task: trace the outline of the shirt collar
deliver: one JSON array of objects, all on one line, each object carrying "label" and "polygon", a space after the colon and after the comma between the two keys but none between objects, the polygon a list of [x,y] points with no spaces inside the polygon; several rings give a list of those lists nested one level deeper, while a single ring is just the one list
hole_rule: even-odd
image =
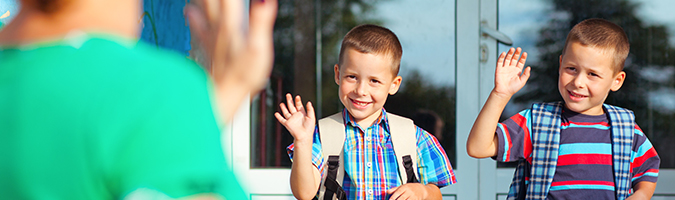
[{"label": "shirt collar", "polygon": [[[343,109],[343,114],[344,124],[345,126],[349,125],[355,127],[359,127],[362,129],[366,129],[369,127],[361,127],[356,123],[354,118],[349,113],[347,109]],[[382,110],[381,114],[378,118],[374,124],[381,125],[383,126],[386,132],[389,132],[389,126],[387,114],[386,110],[383,107]]]}]

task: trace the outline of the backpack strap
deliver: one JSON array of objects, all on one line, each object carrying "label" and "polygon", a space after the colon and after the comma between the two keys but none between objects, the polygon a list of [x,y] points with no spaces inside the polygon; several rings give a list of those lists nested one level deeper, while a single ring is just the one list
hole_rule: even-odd
[{"label": "backpack strap", "polygon": [[635,124],[635,117],[632,111],[622,108],[604,104],[605,111],[608,115],[611,127],[613,163],[614,173],[614,178],[616,197],[618,200],[622,200],[626,198],[630,195],[631,183],[631,177],[630,168],[632,157],[632,148]]},{"label": "backpack strap", "polygon": [[526,177],[528,177],[527,171],[529,170],[528,165],[526,160],[520,160],[515,170],[511,185],[510,184],[509,191],[507,196],[507,200],[524,200],[525,198],[526,190],[527,186],[526,181]]},{"label": "backpack strap", "polygon": [[336,199],[341,200],[346,199],[346,194],[341,186],[344,176],[344,155],[345,127],[342,112],[340,112],[322,119],[318,121],[320,140],[322,147],[322,152],[324,156],[324,168],[327,169],[323,174],[322,181],[319,192],[319,200],[331,200]]},{"label": "backpack strap", "polygon": [[[554,176],[557,163],[560,138],[560,128],[562,108],[562,102],[554,102],[550,103],[537,103],[532,105],[531,112],[531,130],[532,152],[532,163],[528,173],[527,169],[523,169],[526,165],[523,163],[519,165],[510,188],[508,199],[516,198],[512,194],[518,193],[516,199],[546,199]],[[519,181],[526,181],[524,176],[529,176],[531,182],[526,185]],[[521,187],[527,187],[526,194],[519,193],[525,189]]]},{"label": "backpack strap", "polygon": [[[345,172],[344,163],[344,154],[345,126],[342,112],[341,112],[319,120],[319,132],[324,158],[324,165],[326,170],[323,174],[322,179],[322,184],[320,187],[318,200],[332,200],[336,199],[341,200],[346,199],[346,194],[342,187]],[[387,114],[390,133],[393,146],[399,168],[399,177],[402,183],[418,183],[417,158],[417,148],[416,127],[411,119],[388,113]]]},{"label": "backpack strap", "polygon": [[561,116],[563,106],[561,101],[551,103],[533,104],[532,109],[532,145],[533,149],[532,160],[532,164],[530,172],[530,183],[528,186],[526,199],[546,199],[555,173],[559,151]]},{"label": "backpack strap", "polygon": [[418,183],[417,152],[417,148],[416,127],[411,119],[410,119],[393,114],[387,113],[389,127],[393,148],[398,161],[399,171],[399,175],[402,184],[409,183]]}]

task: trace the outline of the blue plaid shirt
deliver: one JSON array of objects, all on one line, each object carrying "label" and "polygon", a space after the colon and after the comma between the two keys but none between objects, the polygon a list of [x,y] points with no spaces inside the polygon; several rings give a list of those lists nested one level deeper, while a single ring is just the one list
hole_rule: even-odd
[{"label": "blue plaid shirt", "polygon": [[[346,134],[344,147],[345,175],[343,186],[348,199],[389,199],[386,190],[400,185],[398,165],[390,137],[389,126],[386,112],[383,108],[381,115],[371,127],[360,127],[349,114],[347,110],[342,111],[345,124],[345,130]],[[418,158],[418,168],[420,183],[425,184],[434,184],[440,187],[456,183],[453,170],[445,152],[435,137],[417,126],[416,131]],[[313,148],[313,163],[323,175],[324,171],[323,158],[318,128],[315,128]],[[290,159],[293,159],[293,143],[287,148]]]}]

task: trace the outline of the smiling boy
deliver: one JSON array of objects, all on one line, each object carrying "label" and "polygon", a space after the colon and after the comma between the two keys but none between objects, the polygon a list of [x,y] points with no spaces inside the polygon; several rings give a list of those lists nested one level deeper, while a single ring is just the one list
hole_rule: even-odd
[{"label": "smiling boy", "polygon": [[[341,183],[341,192],[318,192],[321,185],[330,190],[330,181],[321,181],[326,175],[326,158],[331,159],[321,151],[329,142],[320,140],[331,131],[319,133],[320,127],[316,127],[313,106],[308,101],[306,111],[299,96],[294,101],[289,93],[287,97],[287,106],[282,103],[280,107],[283,114],[274,113],[278,120],[287,128],[294,138],[294,143],[288,147],[289,155],[293,161],[291,173],[291,187],[296,199],[311,199],[318,195],[319,199],[331,199],[332,195],[349,199],[442,199],[439,188],[456,182],[449,160],[437,140],[427,132],[414,125],[414,131],[405,134],[414,135],[414,143],[417,165],[413,165],[417,170],[419,183],[404,180],[405,175],[399,173],[399,161],[392,146],[392,133],[397,131],[390,128],[399,126],[390,122],[402,118],[386,112],[383,108],[388,96],[397,93],[402,80],[398,74],[402,50],[401,46],[395,34],[388,29],[374,25],[361,25],[352,29],[343,40],[338,64],[334,65],[335,81],[339,86],[339,98],[345,108],[342,113],[335,115],[340,127],[344,127],[344,132],[336,132],[344,135],[344,179],[336,180]],[[333,143],[342,141],[330,141]]]},{"label": "smiling boy", "polygon": [[629,41],[622,28],[606,20],[598,19],[588,19],[574,26],[568,35],[560,60],[558,89],[565,102],[543,103],[533,104],[531,109],[524,110],[503,122],[497,122],[505,106],[513,95],[524,86],[530,74],[530,67],[523,69],[527,52],[520,57],[521,49],[511,49],[507,54],[502,53],[498,60],[495,76],[495,86],[474,124],[467,142],[468,155],[477,158],[491,157],[502,162],[519,161],[507,199],[649,199],[653,194],[658,176],[660,159],[649,141],[635,122],[632,111],[614,106],[603,104],[610,91],[618,91],[627,75],[622,70],[629,51]]}]

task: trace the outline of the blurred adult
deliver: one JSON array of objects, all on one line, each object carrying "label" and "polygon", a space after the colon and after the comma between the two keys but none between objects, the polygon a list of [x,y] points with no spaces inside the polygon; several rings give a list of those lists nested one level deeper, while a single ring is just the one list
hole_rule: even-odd
[{"label": "blurred adult", "polygon": [[249,30],[242,30],[243,4],[242,0],[192,0],[185,10],[193,32],[202,42],[212,73],[207,73],[195,63],[183,56],[156,48],[138,41],[141,5],[138,0],[22,0],[20,13],[0,31],[0,146],[0,197],[8,199],[118,199],[131,197],[174,198],[181,197],[247,199],[228,166],[221,147],[220,130],[246,96],[262,88],[271,70],[273,56],[272,33],[278,3],[274,0],[253,0],[250,5]]}]

